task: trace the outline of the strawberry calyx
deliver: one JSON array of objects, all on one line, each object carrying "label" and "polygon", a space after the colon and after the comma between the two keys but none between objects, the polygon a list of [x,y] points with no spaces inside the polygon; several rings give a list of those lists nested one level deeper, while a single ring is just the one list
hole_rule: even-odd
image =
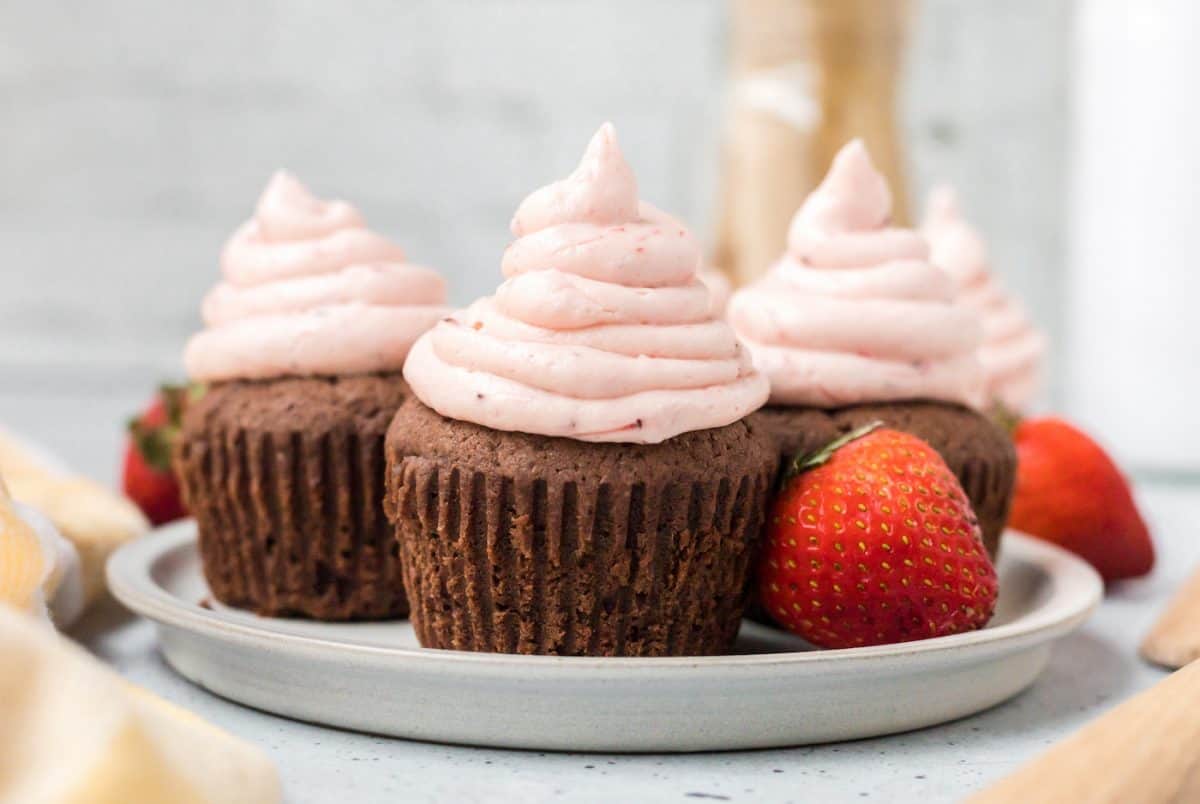
[{"label": "strawberry calyx", "polygon": [[131,419],[128,424],[128,430],[133,445],[146,464],[158,471],[164,472],[169,471],[170,465],[171,445],[178,430],[169,426],[146,426],[136,419]]},{"label": "strawberry calyx", "polygon": [[159,387],[155,403],[146,411],[126,422],[132,444],[147,465],[160,472],[169,472],[172,449],[182,427],[183,414],[188,404],[201,397],[206,389],[201,383],[184,386],[165,384]]},{"label": "strawberry calyx", "polygon": [[878,419],[861,426],[842,435],[815,451],[811,452],[797,452],[790,462],[781,482],[785,484],[790,480],[807,471],[822,465],[829,461],[837,450],[883,426],[883,422]]},{"label": "strawberry calyx", "polygon": [[996,399],[993,403],[991,411],[991,417],[995,423],[999,426],[1008,434],[1010,438],[1014,437],[1017,429],[1023,419],[1022,415],[1019,412],[1005,404],[1002,400]]}]

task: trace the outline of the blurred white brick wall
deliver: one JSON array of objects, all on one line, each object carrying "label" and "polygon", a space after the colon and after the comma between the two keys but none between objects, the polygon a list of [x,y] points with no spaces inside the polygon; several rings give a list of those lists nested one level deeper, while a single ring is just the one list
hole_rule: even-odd
[{"label": "blurred white brick wall", "polygon": [[[245,217],[271,170],[286,165],[321,194],[343,196],[362,206],[371,224],[403,243],[413,259],[438,267],[450,277],[455,301],[464,302],[495,287],[510,214],[524,193],[571,169],[588,135],[604,118],[615,121],[646,196],[704,231],[710,221],[721,120],[726,11],[723,0],[411,0],[403,2],[48,1],[4,4],[0,13],[0,391],[29,385],[41,393],[149,385],[158,377],[177,375],[181,343],[197,325],[198,299],[216,278],[216,253],[227,235]],[[917,188],[943,177],[961,184],[970,209],[992,237],[997,266],[1045,325],[1057,331],[1061,248],[1062,146],[1066,93],[1063,57],[1069,0],[924,0],[904,109]]]}]

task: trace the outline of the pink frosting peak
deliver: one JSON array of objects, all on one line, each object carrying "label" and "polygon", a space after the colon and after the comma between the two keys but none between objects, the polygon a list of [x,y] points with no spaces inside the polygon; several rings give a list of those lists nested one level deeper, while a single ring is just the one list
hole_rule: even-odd
[{"label": "pink frosting peak", "polygon": [[273,175],[256,205],[255,219],[265,239],[276,241],[307,239],[328,235],[342,229],[365,229],[365,222],[356,208],[342,200],[326,202],[317,198],[291,174],[281,170]]},{"label": "pink frosting peak", "polygon": [[254,217],[235,232],[221,255],[222,280],[205,298],[202,311],[206,329],[190,338],[183,357],[190,377],[203,381],[399,371],[414,340],[445,314],[446,284],[435,271],[406,262],[401,248],[367,229],[361,214],[346,201],[319,201],[292,175],[280,171],[272,177],[257,204]]},{"label": "pink frosting peak", "polygon": [[534,192],[519,205],[511,224],[512,235],[519,237],[559,224],[578,222],[601,224],[621,223],[633,220],[638,214],[638,191],[636,178],[619,148],[612,123],[605,123],[592,138],[579,165],[571,175]]},{"label": "pink frosting peak", "polygon": [[700,255],[690,234],[679,222],[639,200],[636,181],[617,144],[612,126],[606,124],[593,138],[578,169],[566,179],[532,193],[519,207],[512,224],[516,238],[502,259],[503,282],[497,292],[450,316],[419,339],[405,365],[405,376],[417,397],[442,415],[494,428],[590,441],[657,443],[685,432],[729,425],[763,405],[769,387],[729,327],[714,317],[707,288],[696,276]]},{"label": "pink frosting peak", "polygon": [[985,393],[989,400],[997,401],[1016,411],[1026,410],[1038,390],[1046,339],[1033,325],[1019,303],[1002,288],[992,272],[986,246],[982,238],[963,216],[956,193],[949,187],[939,187],[930,196],[923,228],[932,246],[932,262],[949,274],[957,288],[960,302],[975,313],[982,324],[983,342],[978,353],[985,377]]},{"label": "pink frosting peak", "polygon": [[892,210],[892,195],[884,176],[877,171],[863,142],[859,139],[854,139],[839,151],[822,183],[804,202],[793,222],[793,227],[802,227],[796,232],[802,235],[806,226],[829,233],[862,231],[880,228],[889,222]]},{"label": "pink frosting peak", "polygon": [[982,403],[982,374],[975,355],[981,334],[972,312],[954,303],[954,286],[929,260],[929,245],[920,233],[891,226],[892,202],[890,190],[858,139],[845,146],[835,159],[828,176],[805,201],[790,225],[787,252],[763,278],[735,293],[728,310],[729,321],[752,352],[757,366],[770,376],[772,404],[836,407],[860,403],[927,398],[976,405]]}]

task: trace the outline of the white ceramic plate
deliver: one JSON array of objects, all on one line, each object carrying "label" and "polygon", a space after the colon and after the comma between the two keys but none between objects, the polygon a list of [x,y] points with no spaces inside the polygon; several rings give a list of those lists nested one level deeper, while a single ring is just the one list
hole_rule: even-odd
[{"label": "white ceramic plate", "polygon": [[193,523],[184,521],[122,548],[108,563],[108,579],[114,594],[129,608],[157,622],[165,659],[182,675],[220,696],[291,718],[398,737],[493,746],[582,751],[688,751],[740,749],[845,740],[919,728],[972,714],[1010,698],[1030,685],[1047,664],[1053,642],[1079,625],[1100,601],[1102,585],[1094,570],[1067,552],[1015,533],[1007,533],[1000,565],[1001,594],[995,621],[983,631],[897,645],[830,651],[806,650],[804,642],[771,628],[745,622],[735,655],[660,659],[540,657],[420,649],[409,623],[333,624],[265,618],[225,608],[201,606],[210,596],[200,569]]}]

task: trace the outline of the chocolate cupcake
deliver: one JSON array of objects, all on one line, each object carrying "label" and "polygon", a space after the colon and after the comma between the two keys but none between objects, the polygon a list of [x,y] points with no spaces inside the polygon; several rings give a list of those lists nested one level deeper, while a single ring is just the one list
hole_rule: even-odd
[{"label": "chocolate cupcake", "polygon": [[441,322],[415,344],[404,371],[414,393],[397,414],[387,435],[388,511],[395,524],[417,636],[425,647],[479,651],[606,656],[702,655],[725,652],[737,636],[777,456],[769,436],[745,418],[765,401],[768,387],[727,325],[712,316],[708,291],[696,277],[699,252],[684,226],[638,200],[636,182],[608,125],[594,137],[576,173],[526,198],[512,221],[516,239],[503,256],[504,282],[496,293]]},{"label": "chocolate cupcake", "polygon": [[961,483],[979,522],[985,548],[993,557],[998,549],[999,539],[1007,521],[1015,469],[1015,460],[1009,437],[988,418],[964,406],[921,400],[857,405],[834,409],[774,406],[765,407],[755,415],[756,421],[771,433],[779,449],[781,467],[798,453],[815,452],[842,435],[875,421],[881,421],[885,426],[915,435],[935,448]]},{"label": "chocolate cupcake", "polygon": [[770,404],[754,418],[774,435],[782,465],[798,450],[819,447],[836,435],[875,418],[920,437],[936,449],[959,478],[979,519],[986,548],[994,556],[1008,515],[1016,469],[1015,451],[1003,430],[977,411],[983,400],[983,374],[976,355],[982,335],[976,313],[957,303],[951,278],[930,263],[928,242],[915,231],[890,226],[891,195],[883,177],[876,171],[862,143],[854,140],[837,155],[828,176],[800,208],[790,227],[787,253],[766,276],[733,296],[728,318],[772,383]]},{"label": "chocolate cupcake", "polygon": [[174,460],[185,500],[198,525],[200,554],[207,581],[217,601],[272,616],[304,616],[325,620],[401,618],[408,612],[397,548],[384,512],[384,441],[388,425],[409,392],[399,372],[412,342],[446,312],[444,282],[434,271],[407,263],[400,248],[368,230],[358,212],[344,201],[320,202],[293,178],[283,173],[275,175],[259,202],[254,219],[237,231],[222,255],[223,280],[204,301],[205,329],[190,340],[184,357],[191,379],[209,385],[204,397],[187,408]]}]

